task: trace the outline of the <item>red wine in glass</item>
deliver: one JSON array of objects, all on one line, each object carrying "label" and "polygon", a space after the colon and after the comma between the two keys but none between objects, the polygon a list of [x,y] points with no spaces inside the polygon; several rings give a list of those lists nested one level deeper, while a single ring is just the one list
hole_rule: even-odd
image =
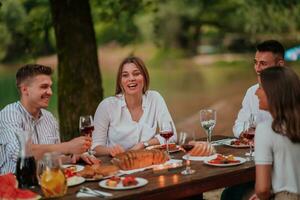
[{"label": "red wine in glass", "polygon": [[194,145],[188,144],[184,144],[180,146],[183,148],[186,152],[188,152],[194,148]]},{"label": "red wine in glass", "polygon": [[160,132],[160,136],[161,136],[165,138],[167,140],[173,136],[174,135],[173,131],[163,131],[165,132]]},{"label": "red wine in glass", "polygon": [[81,135],[91,137],[92,135],[93,130],[94,132],[94,126],[87,126],[85,127],[81,127],[80,129]]},{"label": "red wine in glass", "polygon": [[[94,132],[94,126],[93,119],[91,115],[86,115],[88,116],[80,116],[79,123],[79,128],[81,135],[91,137],[92,135],[93,130]],[[89,156],[90,155],[94,154],[93,153],[93,152],[90,148],[88,151]]]},{"label": "red wine in glass", "polygon": [[255,134],[255,128],[249,128],[248,131],[243,134],[244,137],[250,140],[252,140],[254,138]]}]

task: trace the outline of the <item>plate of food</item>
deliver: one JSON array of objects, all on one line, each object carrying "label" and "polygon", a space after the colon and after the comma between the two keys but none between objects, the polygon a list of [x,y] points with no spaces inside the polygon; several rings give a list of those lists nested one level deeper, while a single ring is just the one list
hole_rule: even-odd
[{"label": "plate of food", "polygon": [[77,172],[77,175],[85,178],[86,181],[97,181],[108,178],[115,175],[119,172],[119,168],[113,165],[107,165],[96,164],[92,165],[86,165],[81,171]]},{"label": "plate of food", "polygon": [[[168,145],[169,147],[169,152],[172,153],[180,151],[180,146],[175,144],[176,143],[171,143]],[[167,146],[167,145],[165,144],[161,144],[163,145],[153,145],[146,148],[146,149],[150,150],[153,149],[166,150]]]},{"label": "plate of food", "polygon": [[248,148],[250,147],[249,140],[245,138],[241,138],[237,139],[233,139],[225,141],[222,143],[225,145],[236,148]]},{"label": "plate of food", "polygon": [[67,178],[67,184],[69,187],[81,184],[81,183],[85,182],[85,178],[84,178],[80,176],[74,176]]},{"label": "plate of food", "polygon": [[84,166],[80,165],[69,164],[66,164],[62,165],[62,167],[65,171],[66,169],[74,172],[78,172],[84,169]]},{"label": "plate of food", "polygon": [[63,165],[63,171],[66,177],[66,178],[70,178],[76,176],[77,176],[77,172],[78,172],[84,168],[83,166],[79,165]]},{"label": "plate of food", "polygon": [[[211,156],[189,156],[189,160],[192,161],[204,161],[206,159],[210,157]],[[187,155],[183,155],[185,156],[181,157],[185,160],[187,160]]]},{"label": "plate of food", "polygon": [[108,179],[100,181],[99,184],[100,187],[108,189],[117,190],[124,190],[138,188],[144,186],[148,183],[148,180],[142,178],[129,175],[130,176],[120,177],[114,176]]},{"label": "plate of food", "polygon": [[246,162],[246,159],[241,157],[236,157],[232,155],[228,155],[228,156],[220,154],[216,154],[216,155],[211,156],[205,159],[204,162],[205,164],[209,165],[222,167],[233,166],[242,164]]}]

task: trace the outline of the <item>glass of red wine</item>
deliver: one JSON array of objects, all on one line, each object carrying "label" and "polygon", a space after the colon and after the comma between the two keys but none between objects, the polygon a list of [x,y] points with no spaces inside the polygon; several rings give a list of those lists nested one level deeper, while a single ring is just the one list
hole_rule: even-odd
[{"label": "glass of red wine", "polygon": [[[79,127],[80,133],[83,137],[84,136],[92,137],[92,132],[93,134],[94,128],[93,117],[90,115],[86,115],[88,116],[80,116],[79,123]],[[90,147],[88,151],[87,151],[89,155],[93,155],[94,153],[91,149]]]},{"label": "glass of red wine", "polygon": [[169,151],[169,138],[171,138],[174,134],[174,132],[172,122],[168,121],[163,121],[160,125],[160,136],[164,138],[165,140],[166,147],[168,156],[170,156]]},{"label": "glass of red wine", "polygon": [[189,144],[187,138],[187,133],[183,132],[182,131],[179,135],[179,140],[178,142],[181,147],[186,153],[185,157],[186,159],[186,168],[180,173],[184,175],[189,175],[195,173],[195,170],[191,169],[189,157],[190,157],[189,152],[191,150],[194,148],[194,145]]},{"label": "glass of red wine", "polygon": [[249,143],[250,150],[248,158],[249,161],[252,161],[253,159],[253,148],[255,132],[256,126],[256,122],[255,117],[252,113],[249,119],[249,120],[244,122],[243,131],[243,137],[247,139],[248,139]]}]

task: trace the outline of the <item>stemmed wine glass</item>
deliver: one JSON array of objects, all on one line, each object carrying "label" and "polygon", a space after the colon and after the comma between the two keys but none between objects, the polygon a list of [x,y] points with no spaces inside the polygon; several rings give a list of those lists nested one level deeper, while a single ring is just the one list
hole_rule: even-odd
[{"label": "stemmed wine glass", "polygon": [[161,135],[164,139],[165,138],[166,147],[168,156],[170,156],[169,151],[169,138],[171,138],[174,134],[173,125],[172,127],[172,122],[168,121],[163,121],[162,123],[161,121],[160,128],[160,137]]},{"label": "stemmed wine glass", "polygon": [[[79,129],[82,136],[85,136],[92,137],[92,134],[94,130],[94,126],[93,117],[90,115],[86,115],[88,116],[80,116],[79,123]],[[90,147],[88,151],[87,151],[89,155],[93,155],[94,153],[91,149]]]},{"label": "stemmed wine glass", "polygon": [[249,161],[253,160],[253,148],[255,132],[257,123],[256,122],[256,116],[253,114],[251,114],[248,120],[244,122],[243,131],[243,137],[249,140],[249,144],[250,150],[248,159]]},{"label": "stemmed wine glass", "polygon": [[216,110],[212,109],[202,109],[204,110],[200,110],[200,119],[201,125],[204,129],[207,135],[207,142],[209,143],[211,142],[211,138],[212,132],[213,129],[216,124]]},{"label": "stemmed wine glass", "polygon": [[179,138],[178,142],[181,147],[185,150],[186,154],[185,156],[186,160],[186,166],[185,170],[184,170],[180,173],[184,175],[189,175],[195,173],[195,170],[191,169],[189,157],[190,157],[189,152],[189,151],[193,149],[194,146],[188,143],[187,137],[187,133],[183,132],[180,132],[179,137]]}]

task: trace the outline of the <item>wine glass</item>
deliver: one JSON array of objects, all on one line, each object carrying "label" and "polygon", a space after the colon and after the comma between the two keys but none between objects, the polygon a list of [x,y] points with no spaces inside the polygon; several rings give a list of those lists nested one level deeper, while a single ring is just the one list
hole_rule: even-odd
[{"label": "wine glass", "polygon": [[214,127],[216,124],[216,110],[212,109],[202,109],[204,110],[200,110],[200,119],[201,125],[204,129],[207,135],[207,142],[210,143],[211,143],[211,139],[212,131]]},{"label": "wine glass", "polygon": [[256,127],[256,116],[253,114],[251,114],[248,120],[244,122],[243,131],[243,137],[249,140],[249,145],[250,149],[248,159],[250,161],[254,160],[253,159],[253,149],[254,139]]},{"label": "wine glass", "polygon": [[[86,115],[88,116],[80,116],[79,123],[79,129],[82,136],[85,136],[92,137],[92,132],[93,134],[94,128],[93,117],[90,115]],[[90,147],[88,151],[87,151],[89,155],[93,155],[94,153],[91,149]]]},{"label": "wine glass", "polygon": [[189,152],[194,146],[188,143],[187,137],[187,133],[183,132],[180,132],[179,137],[178,143],[181,147],[186,153],[185,157],[186,159],[186,168],[180,173],[184,175],[189,175],[195,173],[195,170],[191,169],[189,157],[190,157]]},{"label": "wine glass", "polygon": [[172,122],[168,121],[163,121],[160,126],[160,136],[164,138],[165,140],[167,152],[168,156],[170,156],[169,149],[169,138],[171,138],[174,134],[173,125],[172,127]]}]

